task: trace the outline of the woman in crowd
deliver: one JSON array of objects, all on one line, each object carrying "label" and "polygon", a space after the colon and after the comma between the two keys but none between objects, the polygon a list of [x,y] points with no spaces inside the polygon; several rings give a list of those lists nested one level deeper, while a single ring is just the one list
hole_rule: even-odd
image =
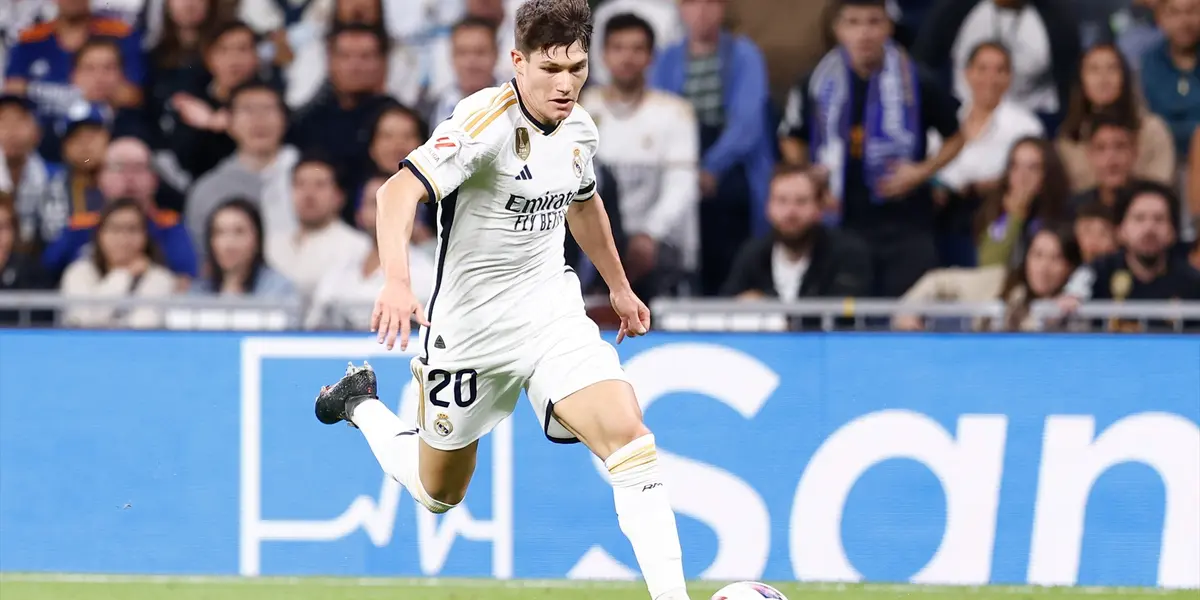
[{"label": "woman in crowd", "polygon": [[149,55],[150,66],[146,85],[147,97],[145,103],[149,110],[150,123],[158,123],[175,94],[191,90],[199,79],[203,78],[204,68],[200,42],[211,37],[221,22],[233,15],[221,15],[216,0],[161,0],[147,8],[156,14],[147,15],[147,21],[155,20],[157,27],[148,28],[147,42],[152,45]]},{"label": "woman in crowd", "polygon": [[[1035,301],[1052,300],[1060,296],[1071,274],[1082,263],[1078,246],[1069,228],[1046,228],[1038,231],[1033,237],[1018,266],[1012,269],[997,265],[972,269],[943,269],[928,273],[900,300],[905,304],[927,304],[947,302],[976,303],[993,301],[998,299],[1004,303],[1004,316],[1002,322],[993,323],[978,319],[973,328],[985,330],[1031,331],[1040,329],[1039,325],[1031,316],[1031,307]],[[914,315],[898,315],[893,321],[893,329],[912,331],[924,329],[926,324],[922,318]]]},{"label": "woman in crowd", "polygon": [[[17,242],[17,219],[12,197],[4,192],[0,192],[0,292],[7,291],[36,290],[44,288],[45,280],[36,261],[22,251]],[[0,326],[22,324],[22,315],[17,311],[0,310]],[[30,322],[37,323],[45,323],[52,320],[52,315],[47,315],[41,311],[35,311]]]},{"label": "woman in crowd", "polygon": [[232,199],[221,204],[209,217],[205,231],[205,268],[201,277],[192,287],[192,294],[202,296],[247,297],[288,299],[296,296],[295,289],[290,281],[266,265],[264,255],[264,232],[261,214],[253,203],[244,199]]},{"label": "woman in crowd", "polygon": [[1170,185],[1175,177],[1176,160],[1173,139],[1167,126],[1161,118],[1147,111],[1135,90],[1131,69],[1123,56],[1116,47],[1110,44],[1101,44],[1091,48],[1082,58],[1078,80],[1073,90],[1069,107],[1056,144],[1070,178],[1073,191],[1089,190],[1097,184],[1087,156],[1086,148],[1091,118],[1095,114],[1103,112],[1120,119],[1138,132],[1138,156],[1134,172],[1136,177],[1155,181]]},{"label": "woman in crowd", "polygon": [[[159,251],[149,234],[147,216],[135,200],[117,200],[107,205],[100,214],[91,255],[79,258],[69,266],[63,276],[61,290],[66,297],[82,300],[133,297],[141,299],[170,297],[175,287],[174,275],[161,264]],[[83,327],[154,328],[162,324],[162,310],[147,306],[129,308],[107,305],[90,305],[82,303],[66,310],[64,317],[65,325]]]},{"label": "woman in crowd", "polygon": [[1070,191],[1067,177],[1057,154],[1049,142],[1039,137],[1027,137],[1018,141],[1008,153],[1007,164],[998,189],[987,195],[976,215],[973,234],[977,243],[978,267],[1007,266],[1012,258],[1021,256],[1032,235],[1040,228],[1061,223],[1067,220],[1066,201]]},{"label": "woman in crowd", "polygon": [[[428,138],[427,124],[416,112],[396,102],[390,102],[380,109],[371,128],[372,134],[368,147],[370,163],[367,172],[360,174],[363,185],[357,186],[363,198],[369,181],[377,177],[389,178],[396,173],[401,162]],[[431,212],[423,203],[418,208],[418,218],[414,224],[413,244],[421,245],[433,239]],[[347,202],[343,210],[343,218],[349,222],[355,222],[357,206],[352,202]]]}]

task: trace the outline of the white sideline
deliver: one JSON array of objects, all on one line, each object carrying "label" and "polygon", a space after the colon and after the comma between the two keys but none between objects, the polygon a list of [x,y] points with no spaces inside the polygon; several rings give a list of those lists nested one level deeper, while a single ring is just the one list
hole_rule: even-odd
[{"label": "white sideline", "polygon": [[[580,581],[576,580],[502,580],[480,579],[412,578],[264,577],[78,574],[33,573],[0,573],[0,583],[168,584],[294,586],[300,585],[334,587],[446,587],[524,589],[640,589],[642,584],[635,582]],[[1166,595],[1186,591],[1155,588],[1103,587],[1088,586],[1049,588],[1034,586],[1000,586],[966,587],[895,584],[869,584],[803,583],[802,589],[817,592],[853,591],[862,593],[899,594],[921,593],[928,594],[974,594],[978,593],[1024,595],[1041,591],[1050,591],[1062,595]],[[718,587],[722,582],[707,582],[703,584]]]}]

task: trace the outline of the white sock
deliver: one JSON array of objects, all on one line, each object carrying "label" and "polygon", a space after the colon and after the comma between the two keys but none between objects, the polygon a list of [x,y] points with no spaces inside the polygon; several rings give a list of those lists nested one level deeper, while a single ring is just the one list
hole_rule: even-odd
[{"label": "white sock", "polygon": [[384,472],[403,485],[418,503],[434,513],[444,513],[455,506],[435,500],[426,491],[420,481],[419,472],[419,436],[414,428],[410,428],[393,412],[378,399],[366,399],[353,408],[350,416],[351,420],[362,432]]},{"label": "white sock", "polygon": [[682,554],[674,515],[669,502],[667,491],[659,473],[654,435],[648,434],[633,441],[613,453],[605,462],[614,491],[615,504],[620,527],[630,542],[653,600],[687,600],[686,586],[682,567]]}]

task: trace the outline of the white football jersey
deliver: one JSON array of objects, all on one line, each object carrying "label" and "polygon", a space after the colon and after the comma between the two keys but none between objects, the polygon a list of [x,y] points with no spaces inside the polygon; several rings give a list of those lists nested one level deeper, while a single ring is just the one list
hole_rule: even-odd
[{"label": "white football jersey", "polygon": [[438,203],[438,243],[435,281],[426,312],[432,327],[422,335],[426,360],[432,355],[463,357],[484,354],[494,347],[518,345],[523,336],[571,310],[579,310],[582,305],[578,282],[564,262],[565,218],[570,203],[592,199],[596,185],[592,161],[598,147],[598,132],[589,114],[577,105],[568,118],[552,128],[539,124],[522,104],[515,79],[499,87],[486,89],[459,102],[452,116],[437,127],[429,140],[403,161],[425,186],[431,202]]}]

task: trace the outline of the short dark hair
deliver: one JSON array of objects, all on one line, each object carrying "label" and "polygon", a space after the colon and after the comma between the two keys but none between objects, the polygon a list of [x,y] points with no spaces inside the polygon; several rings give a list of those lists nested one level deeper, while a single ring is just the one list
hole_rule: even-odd
[{"label": "short dark hair", "polygon": [[828,176],[823,172],[813,167],[787,163],[780,163],[774,170],[771,180],[772,185],[777,179],[793,176],[802,176],[807,178],[813,185],[815,194],[820,201],[824,198],[828,190]]},{"label": "short dark hair", "polygon": [[256,43],[259,38],[254,29],[244,22],[239,20],[234,20],[225,22],[214,28],[210,35],[201,44],[203,54],[207,54],[212,48],[217,43],[225,36],[233,33],[242,32],[248,33]]},{"label": "short dark hair", "polygon": [[1137,126],[1129,121],[1110,112],[1101,112],[1092,116],[1089,121],[1088,126],[1087,141],[1091,142],[1102,129],[1109,128],[1114,128],[1123,131],[1136,139],[1137,133]]},{"label": "short dark hair", "polygon": [[236,197],[223,201],[206,218],[204,243],[205,253],[203,260],[206,265],[211,292],[220,293],[225,277],[224,271],[216,261],[212,246],[212,242],[216,217],[224,211],[231,210],[242,213],[250,222],[255,232],[256,240],[254,255],[251,268],[241,283],[246,293],[253,293],[257,285],[259,276],[266,266],[264,249],[265,239],[263,220],[257,204],[246,198]]},{"label": "short dark hair", "polygon": [[887,0],[838,0],[835,6],[834,15],[839,17],[843,8],[852,7],[879,8],[887,12],[888,9]]},{"label": "short dark hair", "polygon": [[1086,219],[1101,219],[1111,224],[1115,224],[1115,221],[1112,209],[1102,202],[1095,200],[1084,203],[1075,210],[1075,222]]},{"label": "short dark hair", "polygon": [[317,166],[325,168],[329,170],[335,185],[339,190],[344,191],[342,186],[341,173],[336,163],[326,154],[317,150],[308,150],[302,154],[295,165],[292,172],[293,179],[302,167],[311,166]]},{"label": "short dark hair", "polygon": [[371,25],[360,23],[343,23],[341,24],[336,24],[326,37],[327,48],[332,51],[338,39],[343,35],[356,34],[362,34],[370,36],[376,40],[378,48],[381,54],[386,56],[390,50],[388,37],[381,25]]},{"label": "short dark hair", "polygon": [[585,53],[589,51],[593,31],[591,13],[587,0],[529,0],[518,8],[516,16],[516,45],[518,50],[527,56],[536,50],[544,51],[554,47],[566,47],[578,42]]},{"label": "short dark hair", "polygon": [[1143,196],[1157,196],[1167,207],[1172,227],[1177,228],[1180,220],[1181,206],[1179,197],[1171,187],[1154,181],[1138,180],[1123,188],[1119,193],[1115,205],[1115,220],[1118,225],[1123,224],[1132,206],[1137,199]]},{"label": "short dark hair", "polygon": [[286,120],[288,114],[288,110],[286,105],[279,90],[274,86],[262,79],[255,78],[234,87],[229,96],[227,106],[232,108],[238,97],[247,93],[261,91],[271,93],[275,98],[279,108],[283,113]]},{"label": "short dark hair", "polygon": [[104,37],[94,37],[86,40],[82,46],[78,49],[72,58],[72,70],[77,69],[82,58],[88,53],[95,50],[103,49],[112,51],[116,58],[118,68],[124,68],[124,59],[120,47],[116,41],[110,38]]},{"label": "short dark hair", "polygon": [[490,20],[481,17],[471,16],[467,16],[454,24],[451,30],[451,36],[456,35],[461,31],[468,29],[483,29],[489,32],[492,39],[494,40],[498,33],[498,28],[496,24]]},{"label": "short dark hair", "polygon": [[655,33],[651,25],[644,19],[633,13],[622,13],[612,17],[605,23],[603,37],[606,43],[613,34],[620,32],[632,30],[640,30],[646,35],[650,50],[653,52],[656,42],[656,38]]}]

